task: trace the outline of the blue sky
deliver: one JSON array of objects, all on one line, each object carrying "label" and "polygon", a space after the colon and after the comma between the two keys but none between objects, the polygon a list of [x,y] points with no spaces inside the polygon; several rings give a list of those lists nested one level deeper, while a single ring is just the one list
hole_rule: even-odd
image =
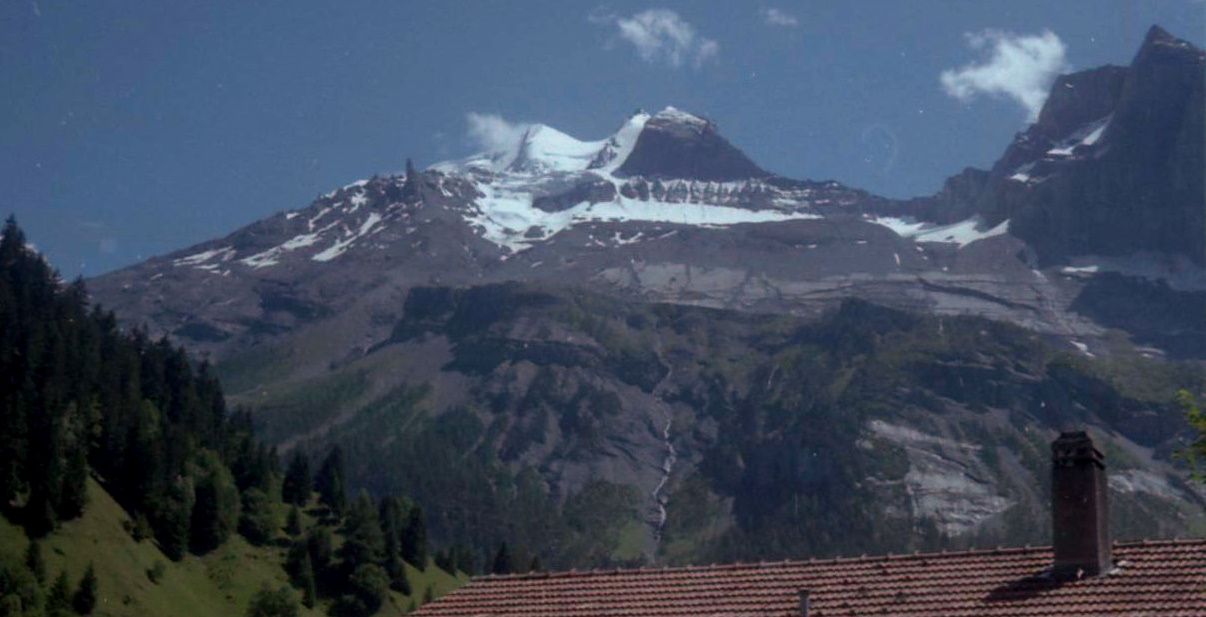
[{"label": "blue sky", "polygon": [[1129,62],[1150,25],[1159,24],[1200,46],[1206,36],[1206,6],[1200,0],[1064,1],[666,2],[482,1],[120,1],[10,0],[0,5],[0,178],[6,191],[5,214],[14,212],[30,238],[66,276],[91,275],[227,233],[276,211],[303,206],[320,193],[375,173],[399,171],[409,155],[421,166],[475,151],[469,114],[492,114],[507,122],[543,122],[584,140],[605,137],[635,108],[658,109],[670,104],[711,118],[729,139],[767,169],[795,178],[834,179],[884,195],[902,197],[930,193],[965,166],[989,166],[1036,108],[1035,89],[1059,72]]}]

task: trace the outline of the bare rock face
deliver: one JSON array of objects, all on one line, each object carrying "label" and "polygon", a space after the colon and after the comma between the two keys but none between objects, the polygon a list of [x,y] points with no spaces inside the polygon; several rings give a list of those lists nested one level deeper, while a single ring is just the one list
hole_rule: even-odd
[{"label": "bare rock face", "polygon": [[715,123],[671,108],[651,118],[640,135],[635,147],[617,173],[624,176],[641,176],[712,181],[728,181],[771,176],[719,135]]},{"label": "bare rock face", "polygon": [[1202,168],[1206,165],[1203,148],[1206,54],[1187,43],[1153,26],[1130,67],[1103,67],[1059,79],[1036,124],[1016,140],[993,170],[993,186],[979,203],[979,210],[990,220],[1013,220],[1012,231],[1033,246],[1043,263],[1057,263],[1079,255],[1128,255],[1142,250],[1184,255],[1199,265],[1206,265],[1206,214]]}]

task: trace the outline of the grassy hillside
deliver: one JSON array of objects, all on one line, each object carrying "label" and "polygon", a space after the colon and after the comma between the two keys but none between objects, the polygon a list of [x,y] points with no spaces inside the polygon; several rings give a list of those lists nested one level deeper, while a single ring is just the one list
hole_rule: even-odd
[{"label": "grassy hillside", "polygon": [[[64,524],[42,542],[49,580],[65,569],[74,585],[90,562],[94,564],[99,581],[99,598],[95,615],[118,617],[203,617],[244,614],[253,593],[265,584],[275,588],[289,584],[282,566],[286,549],[276,546],[255,547],[237,535],[214,551],[202,557],[189,555],[179,562],[171,562],[149,539],[137,543],[125,529],[130,517],[98,484],[90,480],[88,486],[90,501],[82,517]],[[376,615],[382,616],[403,614],[413,601],[417,606],[429,586],[435,598],[467,580],[465,576],[454,578],[431,564],[424,573],[408,566],[408,575],[414,591],[413,598],[390,592],[390,598]],[[20,560],[29,542],[21,528],[0,517],[0,554]],[[326,607],[320,605],[312,610],[299,605],[299,614],[305,616],[326,615]],[[156,576],[151,573],[157,569],[162,571]]]}]

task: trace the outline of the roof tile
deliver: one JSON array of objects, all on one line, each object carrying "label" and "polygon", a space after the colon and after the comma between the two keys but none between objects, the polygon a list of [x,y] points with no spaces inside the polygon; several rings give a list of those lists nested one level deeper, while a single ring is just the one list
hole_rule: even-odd
[{"label": "roof tile", "polygon": [[798,614],[799,590],[810,590],[810,617],[879,616],[1008,617],[1058,615],[1073,617],[1164,615],[1180,617],[1206,617],[1206,539],[1118,543],[1113,552],[1119,567],[1106,576],[1075,581],[1057,581],[1044,577],[1053,560],[1051,547],[1029,547],[783,562],[621,570],[599,570],[481,577],[413,613],[418,617],[781,617]]}]

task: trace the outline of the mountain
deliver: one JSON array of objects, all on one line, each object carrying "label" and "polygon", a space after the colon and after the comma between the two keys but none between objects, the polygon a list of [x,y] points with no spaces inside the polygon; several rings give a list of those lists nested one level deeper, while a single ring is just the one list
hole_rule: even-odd
[{"label": "mountain", "polygon": [[1020,134],[993,168],[976,209],[990,221],[1012,220],[1011,231],[1034,247],[1042,263],[1060,263],[1077,256],[1127,257],[1144,251],[1176,256],[1197,266],[1206,265],[1206,208],[1201,207],[1205,188],[1202,171],[1206,164],[1203,149],[1206,53],[1156,27],[1151,28],[1130,67],[1107,66],[1058,78],[1036,123]]},{"label": "mountain", "polygon": [[911,548],[873,531],[887,523],[910,526],[934,543],[1021,537],[1043,507],[1029,490],[1044,483],[1042,437],[1066,422],[1090,425],[1125,461],[1114,495],[1164,534],[1186,529],[1203,500],[1168,460],[1181,425],[1162,388],[1201,387],[1200,366],[1160,360],[1206,357],[1206,277],[1202,257],[1201,51],[1154,28],[1130,66],[1095,69],[1059,78],[1037,122],[1018,136],[991,170],[965,169],[933,196],[896,202],[830,181],[795,180],[766,172],[722,136],[714,122],[674,108],[634,114],[603,140],[581,141],[545,125],[530,125],[512,145],[459,160],[356,182],[222,237],[91,280],[94,296],[128,320],[187,344],[214,359],[228,391],[255,409],[269,439],[310,452],[345,444],[355,482],[381,492],[406,492],[442,512],[432,532],[488,545],[514,536],[559,565]]}]

